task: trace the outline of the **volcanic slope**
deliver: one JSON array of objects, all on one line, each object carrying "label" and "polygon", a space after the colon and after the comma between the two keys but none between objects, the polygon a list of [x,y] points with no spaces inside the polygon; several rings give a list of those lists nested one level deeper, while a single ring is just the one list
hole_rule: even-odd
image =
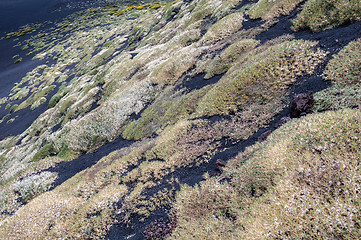
[{"label": "volcanic slope", "polygon": [[[359,164],[360,156],[361,2],[341,0],[330,1],[312,0],[249,1],[235,0],[179,1],[126,6],[119,4],[82,11],[43,27],[31,24],[5,36],[3,40],[14,41],[39,63],[14,84],[10,92],[1,91],[0,108],[1,119],[0,166],[1,180],[0,203],[0,235],[5,239],[221,239],[336,238],[358,239],[360,234],[360,179]],[[312,91],[314,100],[313,113],[302,113],[300,118],[289,119],[289,102],[295,95]],[[33,61],[25,58],[24,66],[32,66]]]}]

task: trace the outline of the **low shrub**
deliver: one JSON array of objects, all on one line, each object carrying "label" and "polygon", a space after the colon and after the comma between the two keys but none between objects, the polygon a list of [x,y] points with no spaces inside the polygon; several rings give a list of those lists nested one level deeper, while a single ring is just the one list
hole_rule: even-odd
[{"label": "low shrub", "polygon": [[27,177],[21,181],[17,181],[13,186],[14,191],[19,194],[21,198],[23,203],[26,203],[37,196],[49,190],[51,186],[51,184],[55,178],[55,174],[50,172],[44,172],[37,174]]},{"label": "low shrub", "polygon": [[238,12],[231,14],[223,18],[211,26],[206,33],[202,39],[201,42],[213,43],[220,40],[224,39],[238,31],[242,28],[242,23],[244,19],[243,17],[243,13],[239,12]]},{"label": "low shrub", "polygon": [[256,47],[259,42],[255,40],[251,39],[244,39],[233,44],[226,48],[221,54],[216,56],[207,68],[205,78],[208,79],[214,76],[215,75],[221,74],[229,70],[229,69],[232,65],[241,55],[245,54]]}]

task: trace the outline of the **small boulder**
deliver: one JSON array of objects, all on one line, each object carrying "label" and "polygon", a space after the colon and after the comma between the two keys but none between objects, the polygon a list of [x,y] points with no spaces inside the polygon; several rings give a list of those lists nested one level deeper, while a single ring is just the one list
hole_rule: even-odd
[{"label": "small boulder", "polygon": [[312,110],[314,103],[313,93],[310,91],[311,92],[299,94],[294,96],[293,97],[290,104],[290,114],[291,118],[294,118],[302,116],[309,113],[312,113]]},{"label": "small boulder", "polygon": [[216,162],[216,169],[220,171],[221,173],[223,170],[223,166],[224,168],[226,166],[226,162],[220,159],[219,158]]},{"label": "small boulder", "polygon": [[292,120],[290,117],[282,117],[275,127],[276,129],[280,127],[286,123]]},{"label": "small boulder", "polygon": [[257,142],[261,142],[266,140],[268,136],[272,133],[272,130],[267,130],[269,131],[266,131],[259,136],[257,140],[259,141]]}]

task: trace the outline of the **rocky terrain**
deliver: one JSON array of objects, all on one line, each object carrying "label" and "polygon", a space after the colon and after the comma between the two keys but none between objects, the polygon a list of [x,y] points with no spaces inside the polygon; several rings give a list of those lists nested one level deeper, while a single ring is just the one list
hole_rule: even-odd
[{"label": "rocky terrain", "polygon": [[1,73],[0,110],[0,239],[311,239],[360,239],[360,213],[361,99],[361,0],[276,0],[178,0],[173,2],[117,2],[77,12],[61,20],[26,25],[3,36],[2,40],[22,49],[21,53],[13,56],[7,71]]}]

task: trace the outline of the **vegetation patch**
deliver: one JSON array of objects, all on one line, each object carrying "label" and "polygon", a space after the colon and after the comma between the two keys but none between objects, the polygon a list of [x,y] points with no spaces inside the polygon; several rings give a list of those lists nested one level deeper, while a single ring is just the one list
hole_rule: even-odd
[{"label": "vegetation patch", "polygon": [[234,62],[244,54],[246,54],[251,50],[255,48],[259,43],[260,42],[252,39],[245,39],[234,43],[225,49],[221,54],[216,56],[207,68],[205,78],[208,79],[214,76],[215,75],[221,74],[225,72],[227,72]]},{"label": "vegetation patch", "polygon": [[231,14],[223,18],[210,27],[205,35],[201,41],[206,42],[216,42],[223,39],[228,37],[236,32],[242,28],[243,17],[243,13],[241,12],[237,12],[232,14]]},{"label": "vegetation patch", "polygon": [[109,15],[119,16],[123,15],[127,12],[131,11],[135,9],[136,10],[143,10],[145,8],[153,9],[155,10],[161,7],[163,5],[157,4],[144,4],[142,5],[136,5],[138,6],[131,5],[124,9],[120,10],[117,8],[112,9],[109,13]]},{"label": "vegetation patch", "polygon": [[22,62],[22,58],[19,58],[15,60],[14,63],[14,64],[18,64],[18,63]]},{"label": "vegetation patch", "polygon": [[217,84],[217,85],[206,94],[200,102],[197,110],[199,114],[204,115],[228,114],[231,112],[236,112],[248,105],[256,103],[261,104],[272,101],[283,95],[287,86],[295,82],[297,76],[304,74],[311,74],[319,63],[321,63],[326,53],[319,49],[314,51],[315,42],[299,40],[300,41],[289,41],[270,47],[267,49],[257,48],[246,57],[239,60],[226,74]]},{"label": "vegetation patch", "polygon": [[56,85],[48,85],[50,86],[46,86],[42,89],[37,92],[35,92],[24,101],[21,103],[17,109],[18,110],[20,110],[32,105],[33,105],[32,107],[33,109],[39,106],[46,101],[45,95],[46,96],[56,88]]},{"label": "vegetation patch", "polygon": [[315,102],[314,109],[315,111],[319,111],[336,110],[346,108],[361,108],[361,84],[346,85],[342,85],[337,83],[329,88],[315,94],[314,95]]},{"label": "vegetation patch", "polygon": [[55,154],[56,152],[52,144],[50,143],[44,146],[38,151],[37,152],[34,156],[33,158],[33,162],[34,160],[35,162],[40,160],[51,155],[51,154]]},{"label": "vegetation patch", "polygon": [[193,46],[189,46],[184,48],[177,52],[159,65],[153,72],[151,75],[152,82],[156,84],[164,85],[173,84],[177,81],[189,70],[194,66],[198,59],[198,57],[201,53],[201,51]]},{"label": "vegetation patch", "polygon": [[261,18],[264,20],[269,20],[273,18],[288,14],[293,10],[294,10],[297,5],[303,1],[304,0],[279,0],[275,1],[265,0],[260,0],[250,9],[248,13],[251,19]]},{"label": "vegetation patch", "polygon": [[221,182],[215,178],[209,178],[198,186],[192,188],[184,185],[178,196],[175,207],[177,214],[178,226],[170,239],[203,239],[211,236],[217,239],[262,239],[277,238],[287,236],[293,239],[309,236],[313,238],[359,238],[360,196],[357,192],[360,184],[358,164],[360,152],[359,146],[361,137],[359,129],[361,114],[360,110],[342,110],[342,111],[314,114],[301,119],[297,119],[287,124],[270,135],[266,143],[256,145],[248,149],[230,162],[223,176],[229,178],[231,182]]},{"label": "vegetation patch", "polygon": [[361,4],[359,0],[308,0],[304,6],[301,13],[297,17],[293,22],[293,28],[296,32],[301,29],[308,28],[316,32],[320,31],[340,25],[344,23],[360,21],[361,19]]},{"label": "vegetation patch", "polygon": [[[360,141],[359,126],[360,113],[356,110],[319,114],[294,120],[270,135],[265,142],[256,144],[230,162],[218,179],[204,175],[205,181],[194,187],[184,185],[177,194],[180,181],[197,181],[201,176],[194,177],[198,171],[216,171],[215,154],[227,155],[254,140],[256,131],[266,126],[286,105],[289,86],[299,77],[314,73],[315,68],[323,61],[327,53],[317,48],[317,42],[297,40],[291,35],[286,35],[261,43],[255,37],[270,28],[281,14],[288,14],[300,1],[291,0],[287,1],[196,0],[192,1],[175,1],[164,6],[163,3],[126,6],[120,4],[82,11],[43,28],[25,40],[16,38],[17,46],[52,64],[37,66],[13,87],[10,94],[0,100],[1,108],[6,114],[1,123],[12,128],[18,122],[26,120],[17,110],[27,108],[34,109],[49,100],[48,108],[21,134],[0,140],[0,235],[7,239],[104,239],[111,226],[119,221],[133,225],[134,216],[142,222],[154,212],[174,206],[179,223],[172,239],[232,239],[303,238],[297,233],[304,232],[311,238],[351,238],[359,235],[341,235],[358,226],[359,200],[349,186],[359,183],[357,170],[352,170],[358,163]],[[333,81],[333,87],[315,95],[315,111],[321,111],[360,106],[358,72],[359,42],[355,41],[339,53],[327,66],[326,78]],[[258,27],[242,30],[244,15],[252,7],[251,12],[268,21]],[[89,168],[76,173],[82,163],[74,158],[99,149],[99,152],[85,156]],[[162,228],[157,234],[170,234],[176,222],[170,220],[171,227]],[[94,159],[113,148],[117,150],[100,159]],[[149,237],[157,226],[153,225],[147,232]],[[49,94],[59,87],[58,91],[50,99]],[[223,75],[206,82],[217,74]],[[61,166],[69,166],[70,172]],[[328,231],[326,235],[315,236]],[[13,61],[21,57],[14,56]]]},{"label": "vegetation patch", "polygon": [[315,111],[335,110],[343,108],[360,108],[361,101],[360,97],[361,85],[361,60],[360,62],[361,54],[361,38],[351,42],[329,61],[324,72],[325,76],[325,79],[333,81],[333,86],[320,92],[315,94],[315,99],[316,103],[314,107]]}]

